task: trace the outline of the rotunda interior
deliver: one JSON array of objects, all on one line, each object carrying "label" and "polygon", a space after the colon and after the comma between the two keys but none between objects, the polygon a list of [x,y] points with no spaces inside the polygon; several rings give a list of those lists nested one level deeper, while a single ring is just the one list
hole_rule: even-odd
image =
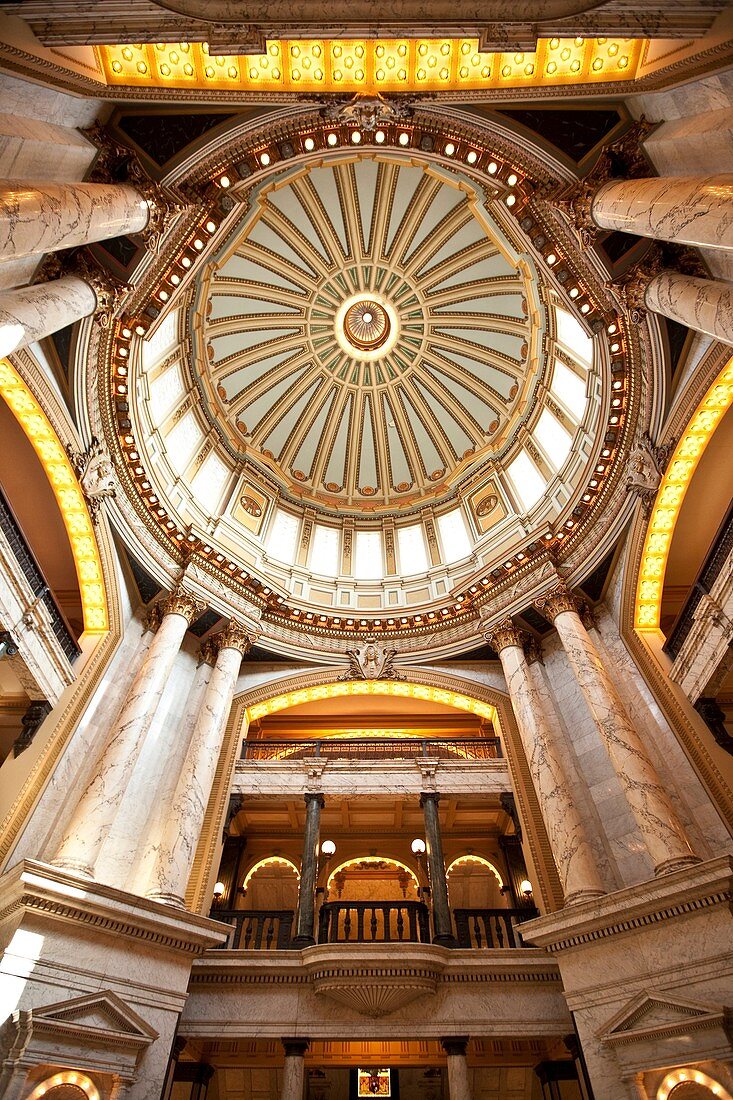
[{"label": "rotunda interior", "polygon": [[0,15],[0,1097],[18,1100],[347,1100],[372,1095],[412,1100],[733,1100],[731,913],[733,806],[733,9],[723,1],[538,0],[535,5],[329,4],[12,0]]}]

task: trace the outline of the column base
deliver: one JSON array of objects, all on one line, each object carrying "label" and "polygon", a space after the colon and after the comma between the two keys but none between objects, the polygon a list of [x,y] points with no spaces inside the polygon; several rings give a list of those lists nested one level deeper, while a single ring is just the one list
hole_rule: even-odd
[{"label": "column base", "polygon": [[171,893],[163,893],[149,892],[146,896],[149,900],[170,906],[178,909],[185,910],[185,897]]},{"label": "column base", "polygon": [[433,936],[432,943],[447,948],[453,948],[457,947],[457,940],[452,934],[446,933],[440,933]]},{"label": "column base", "polygon": [[4,950],[5,966],[13,976],[13,1013],[5,1024],[3,1035],[4,1060],[0,1072],[0,1096],[12,1086],[20,1097],[28,1095],[28,1083],[42,1080],[46,1068],[57,1069],[59,1065],[104,1082],[109,1096],[116,1080],[124,1084],[126,1100],[147,1100],[161,1093],[175,1030],[186,1000],[191,968],[196,957],[227,940],[227,932],[215,921],[97,883],[58,867],[33,861],[22,861],[0,878],[0,950]]},{"label": "column base", "polygon": [[304,935],[296,935],[291,941],[293,949],[301,949],[317,945],[314,936]]},{"label": "column base", "polygon": [[698,856],[690,854],[690,856],[667,860],[655,866],[654,873],[657,878],[699,865],[702,861]]},{"label": "column base", "polygon": [[688,864],[680,869],[591,901],[582,902],[522,924],[522,940],[551,952],[559,966],[567,1005],[574,1016],[596,1100],[638,1100],[639,1095],[654,1096],[667,1069],[681,1069],[703,1062],[729,1064],[731,1050],[726,1010],[733,984],[730,901],[733,878],[733,859],[729,856]]},{"label": "column base", "polygon": [[66,859],[56,859],[51,862],[51,866],[57,868],[63,872],[68,872],[72,874],[88,880],[94,881],[94,868],[80,861],[70,858]]},{"label": "column base", "polygon": [[564,899],[563,908],[567,908],[588,901],[594,901],[607,896],[605,891],[589,889],[585,889],[576,891],[566,895]]}]

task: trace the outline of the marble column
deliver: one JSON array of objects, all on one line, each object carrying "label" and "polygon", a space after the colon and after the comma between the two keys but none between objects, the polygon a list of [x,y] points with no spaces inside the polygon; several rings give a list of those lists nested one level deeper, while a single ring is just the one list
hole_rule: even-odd
[{"label": "marble column", "polygon": [[83,245],[113,237],[142,231],[146,228],[150,215],[149,204],[138,189],[128,184],[70,183],[40,183],[17,180],[0,180],[0,254],[5,260],[35,254],[40,254]]},{"label": "marble column", "polygon": [[285,1060],[281,1096],[281,1100],[304,1100],[305,1072],[304,1057],[309,1045],[309,1039],[293,1038],[283,1038],[281,1041],[285,1051]]},{"label": "marble column", "polygon": [[131,687],[86,789],[82,795],[53,862],[87,877],[93,877],[95,864],[112,825],[146,736],[151,727],[166,684],[188,627],[201,614],[204,605],[180,585],[158,605],[161,615],[160,624],[138,673]]},{"label": "marble column", "polygon": [[613,180],[602,185],[592,199],[590,210],[591,221],[600,228],[619,231],[651,238],[701,247],[733,251],[733,174],[707,177],[668,177]]},{"label": "marble column", "polygon": [[323,795],[319,793],[306,793],[304,797],[306,808],[306,818],[300,880],[296,933],[293,939],[293,947],[300,948],[314,945],[315,892],[317,883],[319,849],[320,843],[320,812],[325,803]]},{"label": "marble column", "polygon": [[655,874],[663,875],[697,862],[670,800],[637,732],[632,725],[608,671],[604,666],[578,613],[574,595],[561,586],[537,602],[537,607],[544,616],[554,623],[569,662],[599,734],[608,754],[655,868]]},{"label": "marble column", "polygon": [[441,1042],[447,1057],[448,1083],[449,1100],[471,1100],[472,1096],[469,1080],[466,1052],[469,1039],[465,1036],[443,1038]]},{"label": "marble column", "polygon": [[733,283],[690,276],[666,269],[651,279],[644,292],[644,307],[650,311],[659,313],[692,329],[733,345]]},{"label": "marble column", "polygon": [[486,635],[489,643],[499,654],[517,724],[565,897],[565,906],[601,896],[605,893],[583,827],[578,809],[569,790],[563,768],[552,740],[541,696],[532,680],[523,647],[523,636],[509,619]]},{"label": "marble column", "polygon": [[242,658],[251,646],[251,640],[243,627],[232,619],[226,628],[212,639],[218,650],[216,661],[196,722],[189,747],[181,769],[160,839],[153,842],[157,855],[147,895],[156,900],[183,907],[185,892],[214,779]]},{"label": "marble column", "polygon": [[85,317],[94,313],[98,305],[97,293],[86,280],[77,276],[69,275],[52,281],[0,293],[0,357],[6,356]]},{"label": "marble column", "polygon": [[437,792],[423,792],[421,796],[420,803],[424,817],[427,861],[430,881],[433,921],[433,942],[448,947],[454,947],[456,942],[453,932],[438,811],[440,796]]}]

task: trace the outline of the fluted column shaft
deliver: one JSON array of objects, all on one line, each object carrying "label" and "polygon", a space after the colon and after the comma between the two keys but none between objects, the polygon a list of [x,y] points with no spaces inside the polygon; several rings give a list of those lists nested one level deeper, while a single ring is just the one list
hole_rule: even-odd
[{"label": "fluted column shaft", "polygon": [[108,835],[146,736],[151,727],[162,695],[188,626],[203,609],[203,605],[180,587],[161,604],[162,619],[141,667],[134,681],[89,783],[81,797],[61,844],[54,862],[89,877],[93,876],[95,864],[105,840]]},{"label": "fluted column shaft", "polygon": [[733,283],[694,277],[666,269],[651,279],[645,290],[644,297],[644,307],[653,312],[659,313],[692,329],[733,345]]},{"label": "fluted column shaft", "polygon": [[309,793],[304,796],[306,807],[306,818],[300,879],[296,934],[293,940],[294,945],[298,947],[306,947],[314,944],[315,893],[318,868],[318,860],[320,837],[320,812],[324,804],[323,794],[318,793]]},{"label": "fluted column shaft", "polygon": [[658,876],[698,861],[692,851],[669,798],[640,738],[629,719],[611,678],[575,608],[572,596],[567,593],[558,593],[538,602],[539,609],[553,621],[574,674],[618,778]]},{"label": "fluted column shaft", "polygon": [[434,933],[433,942],[447,946],[455,946],[455,941],[452,926],[443,849],[438,810],[440,795],[436,792],[423,792],[420,802],[424,817],[427,861],[430,881]]},{"label": "fluted column shaft", "polygon": [[285,1052],[285,1061],[281,1096],[281,1100],[303,1100],[305,1080],[305,1068],[304,1061],[305,1053],[309,1045],[309,1039],[281,1039]]},{"label": "fluted column shaft", "polygon": [[442,1045],[447,1057],[448,1082],[449,1100],[472,1100],[472,1094],[470,1086],[466,1054],[468,1042],[468,1037],[460,1037],[442,1039]]},{"label": "fluted column shaft", "polygon": [[0,293],[0,357],[4,357],[93,313],[97,307],[97,296],[90,284],[78,276],[69,275],[52,281]]},{"label": "fluted column shaft", "polygon": [[183,907],[185,892],[212,787],[243,654],[249,647],[250,641],[244,629],[235,622],[231,622],[216,640],[219,648],[216,660],[196,722],[189,747],[181,770],[160,841],[156,844],[157,852],[148,897]]},{"label": "fluted column shaft", "polygon": [[0,180],[0,255],[5,259],[44,253],[82,245],[121,235],[139,232],[146,228],[150,215],[150,207],[140,191],[128,184],[70,183],[41,183],[18,180]]},{"label": "fluted column shaft", "polygon": [[592,221],[600,228],[620,231],[656,239],[702,247],[733,251],[733,175],[721,175],[704,178],[694,177],[671,177],[613,180],[602,185],[593,197],[590,211]]},{"label": "fluted column shaft", "polygon": [[489,643],[498,651],[520,735],[565,897],[566,905],[602,896],[604,891],[583,827],[578,810],[569,791],[563,769],[550,735],[540,696],[532,680],[522,645],[521,633],[510,624],[503,624],[488,636]]}]

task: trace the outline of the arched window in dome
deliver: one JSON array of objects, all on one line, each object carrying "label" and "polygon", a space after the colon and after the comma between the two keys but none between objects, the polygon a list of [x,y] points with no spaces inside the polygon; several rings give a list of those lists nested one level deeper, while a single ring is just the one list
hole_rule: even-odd
[{"label": "arched window in dome", "polygon": [[443,550],[443,559],[446,564],[450,564],[468,555],[473,549],[461,508],[456,508],[437,517],[437,523]]},{"label": "arched window in dome", "polygon": [[507,474],[524,510],[529,511],[541,498],[545,492],[546,484],[544,479],[527,452],[523,448],[507,467]]},{"label": "arched window in dome", "polygon": [[281,509],[277,509],[266,543],[266,549],[275,559],[291,565],[295,559],[299,521],[297,517]]},{"label": "arched window in dome", "polygon": [[315,572],[324,576],[334,576],[340,573],[340,542],[339,531],[336,527],[320,524],[314,524],[310,562],[310,568]]},{"label": "arched window in dome", "polygon": [[357,531],[355,538],[355,546],[353,574],[357,580],[381,579],[385,574],[382,549],[382,536],[380,531]]},{"label": "arched window in dome", "polygon": [[402,575],[409,575],[424,572],[429,568],[429,563],[425,541],[423,528],[421,524],[414,524],[397,528],[397,537],[399,553],[400,571]]}]

